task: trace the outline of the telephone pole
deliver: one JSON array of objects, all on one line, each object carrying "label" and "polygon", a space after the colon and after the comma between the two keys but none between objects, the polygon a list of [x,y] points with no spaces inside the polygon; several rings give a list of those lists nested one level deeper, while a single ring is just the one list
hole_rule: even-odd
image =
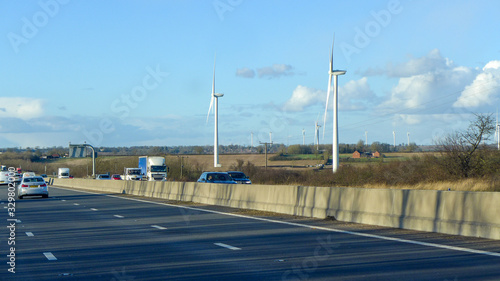
[{"label": "telephone pole", "polygon": [[274,144],[271,142],[260,142],[260,144],[264,144],[265,146],[265,169],[267,170],[268,163],[267,154],[267,150],[268,152],[267,148],[268,144],[270,145]]}]

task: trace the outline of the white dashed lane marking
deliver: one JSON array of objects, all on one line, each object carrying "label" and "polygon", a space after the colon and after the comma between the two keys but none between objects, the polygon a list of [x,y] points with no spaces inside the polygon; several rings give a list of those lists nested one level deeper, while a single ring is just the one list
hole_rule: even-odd
[{"label": "white dashed lane marking", "polygon": [[57,260],[57,258],[50,252],[45,252],[43,253],[48,260]]},{"label": "white dashed lane marking", "polygon": [[156,225],[151,225],[151,227],[162,230],[164,230],[168,228]]},{"label": "white dashed lane marking", "polygon": [[214,243],[214,245],[215,245],[226,248],[232,250],[241,250],[241,248],[236,247],[222,243]]}]

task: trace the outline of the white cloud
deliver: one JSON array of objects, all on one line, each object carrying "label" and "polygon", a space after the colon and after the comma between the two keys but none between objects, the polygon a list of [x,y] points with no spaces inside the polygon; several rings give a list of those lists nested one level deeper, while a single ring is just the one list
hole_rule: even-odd
[{"label": "white cloud", "polygon": [[454,68],[454,63],[449,59],[443,57],[438,49],[433,49],[425,56],[418,58],[414,58],[410,56],[408,61],[398,64],[388,63],[384,68],[376,67],[371,67],[364,71],[359,71],[360,74],[366,76],[378,76],[385,75],[389,77],[395,77],[399,78],[404,77],[409,77],[447,69]]},{"label": "white cloud", "polygon": [[[358,80],[352,80],[348,82],[343,86],[339,88],[339,110],[345,111],[364,110],[368,107],[371,107],[376,97],[372,90],[371,90],[366,77],[364,77]],[[291,97],[284,104],[282,108],[285,111],[296,111],[294,112],[302,111],[306,108],[313,105],[320,104],[325,105],[326,99],[326,91],[306,87],[299,84],[293,92]],[[333,89],[332,90],[330,98],[330,102],[332,101]],[[330,103],[329,108],[331,109],[332,105]]]},{"label": "white cloud", "polygon": [[369,86],[367,78],[364,77],[358,80],[352,80],[348,82],[342,87],[339,90],[339,110],[350,111],[360,110],[364,110],[368,108],[373,107],[376,97],[374,93]]},{"label": "white cloud", "polygon": [[255,76],[255,71],[249,68],[241,68],[236,70],[236,76],[246,78],[254,78]]},{"label": "white cloud", "polygon": [[38,117],[42,116],[44,113],[44,107],[43,109],[44,102],[42,99],[38,99],[18,97],[0,97],[0,118],[3,117],[19,118],[23,120],[27,120]]},{"label": "white cloud", "polygon": [[475,108],[497,102],[500,95],[500,61],[490,61],[475,78],[473,82],[465,88],[458,99],[453,105],[454,107],[465,108]]},{"label": "white cloud", "polygon": [[299,85],[293,92],[291,98],[285,102],[282,108],[285,111],[301,111],[305,108],[318,103],[326,99],[326,95],[325,91],[322,91],[317,89],[309,88],[305,86]]},{"label": "white cloud", "polygon": [[[455,66],[446,58],[442,58],[438,50],[433,50],[424,58],[413,59],[389,71],[389,74],[398,74],[400,77],[398,83],[393,87],[387,100],[378,106],[378,109],[384,112],[396,112],[413,110],[418,110],[425,114],[440,112],[445,108],[449,108],[453,101],[464,88],[468,84],[474,79],[476,70],[461,66]],[[403,66],[408,68],[406,71]]]},{"label": "white cloud", "polygon": [[386,70],[387,75],[391,77],[409,77],[439,70],[446,69],[453,67],[453,63],[451,60],[442,57],[438,48],[430,51],[427,55],[419,58],[412,58],[408,61],[404,63],[396,65],[389,63]]},{"label": "white cloud", "polygon": [[269,67],[265,67],[257,69],[258,74],[260,79],[261,78],[266,78],[270,79],[274,78],[278,78],[282,76],[287,76],[294,75],[293,68],[291,65],[281,64],[273,64],[273,65]]}]

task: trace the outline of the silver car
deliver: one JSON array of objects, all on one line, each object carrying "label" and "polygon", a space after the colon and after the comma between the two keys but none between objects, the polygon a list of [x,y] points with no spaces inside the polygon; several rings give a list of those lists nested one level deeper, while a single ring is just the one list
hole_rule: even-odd
[{"label": "silver car", "polygon": [[48,198],[49,194],[47,185],[44,179],[40,176],[32,176],[30,177],[26,177],[22,178],[22,179],[18,186],[18,198],[21,199],[25,196],[41,196],[44,198]]}]

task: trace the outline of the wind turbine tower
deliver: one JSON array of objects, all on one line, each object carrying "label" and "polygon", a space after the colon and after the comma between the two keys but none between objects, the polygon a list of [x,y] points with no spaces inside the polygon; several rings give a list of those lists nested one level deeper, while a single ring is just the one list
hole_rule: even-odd
[{"label": "wind turbine tower", "polygon": [[251,147],[253,147],[253,132],[251,132]]},{"label": "wind turbine tower", "polygon": [[365,146],[368,146],[367,135],[368,134],[366,130],[365,132]]},{"label": "wind turbine tower", "polygon": [[272,132],[269,132],[270,139],[270,143],[272,143]]},{"label": "wind turbine tower", "polygon": [[207,117],[207,123],[211,111],[213,106],[214,108],[214,115],[215,119],[214,132],[214,167],[222,167],[219,163],[218,146],[219,145],[218,138],[218,98],[223,96],[223,94],[219,93],[215,93],[215,58],[214,60],[214,64],[213,79],[212,88],[211,101],[208,112]]},{"label": "wind turbine tower", "polygon": [[331,92],[331,82],[333,77],[334,84],[333,89],[334,87],[333,106],[333,133],[332,156],[332,170],[334,174],[338,170],[339,162],[339,156],[338,133],[338,75],[343,75],[347,72],[344,70],[333,70],[333,54],[334,44],[332,41],[332,45],[329,68],[329,80],[327,96],[325,112],[324,117],[324,127],[326,124],[326,119],[329,101],[329,97]]},{"label": "wind turbine tower", "polygon": [[303,145],[305,145],[305,129],[302,130],[303,138]]},{"label": "wind turbine tower", "polygon": [[411,133],[407,132],[407,146],[410,146],[410,134]]},{"label": "wind turbine tower", "polygon": [[396,146],[396,135],[394,130],[393,132],[393,137],[394,149]]},{"label": "wind turbine tower", "polygon": [[319,122],[317,120],[315,123],[315,141],[317,146],[317,150],[319,150],[319,130],[321,126],[317,123]]}]

